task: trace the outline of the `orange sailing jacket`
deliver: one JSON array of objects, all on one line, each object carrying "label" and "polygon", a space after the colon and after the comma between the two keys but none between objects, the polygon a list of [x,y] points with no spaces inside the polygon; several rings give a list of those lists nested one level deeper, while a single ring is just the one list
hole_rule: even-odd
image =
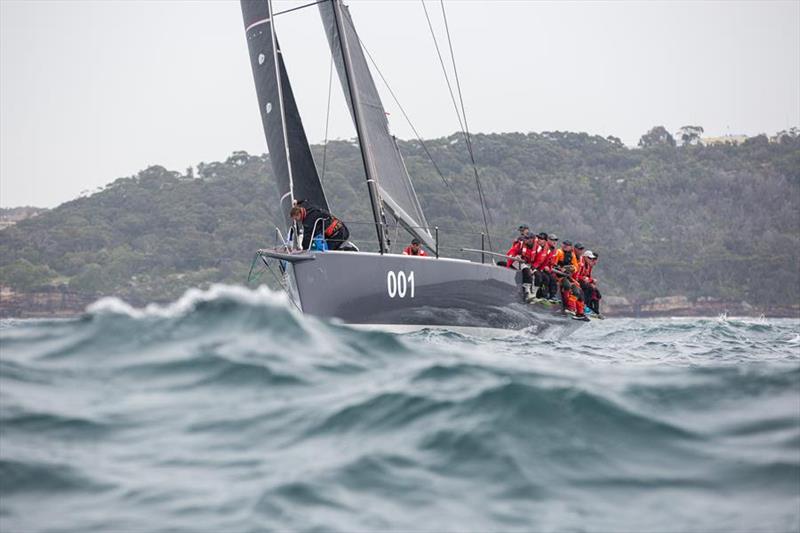
[{"label": "orange sailing jacket", "polygon": [[[561,248],[559,248],[556,253],[555,258],[555,265],[561,265],[564,259],[564,250]],[[574,267],[576,272],[579,270],[579,264],[578,260],[577,255],[573,249],[571,255],[571,259],[570,264]]]}]

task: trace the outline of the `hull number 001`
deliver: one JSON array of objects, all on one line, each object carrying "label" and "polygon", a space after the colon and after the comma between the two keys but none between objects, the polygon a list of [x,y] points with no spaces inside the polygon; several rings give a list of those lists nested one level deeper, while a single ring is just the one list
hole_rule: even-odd
[{"label": "hull number 001", "polygon": [[389,298],[405,298],[407,297],[414,298],[415,294],[415,285],[414,272],[412,271],[407,274],[403,271],[395,272],[390,270],[387,274],[387,290]]}]

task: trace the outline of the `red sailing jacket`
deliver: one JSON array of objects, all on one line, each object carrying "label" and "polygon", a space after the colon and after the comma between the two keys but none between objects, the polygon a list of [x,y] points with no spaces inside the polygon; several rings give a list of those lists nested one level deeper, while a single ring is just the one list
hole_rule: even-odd
[{"label": "red sailing jacket", "polygon": [[543,254],[539,260],[537,268],[542,269],[549,270],[553,268],[556,264],[556,260],[557,248],[553,247],[554,248],[547,248],[543,250]]},{"label": "red sailing jacket", "polygon": [[532,266],[537,269],[541,268],[543,261],[546,256],[547,252],[547,245],[541,245],[536,248],[533,257]]},{"label": "red sailing jacket", "polygon": [[[515,241],[511,248],[506,252],[506,256],[515,257],[521,255],[523,248],[523,243],[520,241]],[[506,263],[506,267],[511,268],[514,262],[512,259],[508,259]]]},{"label": "red sailing jacket", "polygon": [[532,247],[524,246],[523,247],[521,254],[522,257],[527,264],[532,266],[534,262],[536,255],[536,251],[537,247],[535,244]]},{"label": "red sailing jacket", "polygon": [[403,250],[403,254],[406,255],[410,255],[425,256],[429,255],[420,247],[417,254],[415,254],[412,249],[410,245]]},{"label": "red sailing jacket", "polygon": [[588,260],[585,258],[581,258],[580,267],[575,278],[580,282],[594,283],[594,279],[592,277],[592,273],[593,265],[589,264]]}]

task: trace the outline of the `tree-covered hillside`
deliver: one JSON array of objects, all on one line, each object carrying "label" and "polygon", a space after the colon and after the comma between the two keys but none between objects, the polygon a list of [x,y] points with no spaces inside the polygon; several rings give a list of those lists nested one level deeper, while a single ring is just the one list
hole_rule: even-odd
[{"label": "tree-covered hillside", "polygon": [[[488,206],[495,250],[505,251],[520,222],[583,243],[601,255],[597,271],[607,294],[625,295],[632,300],[682,294],[694,299],[709,296],[766,306],[800,302],[800,137],[785,136],[775,143],[760,135],[741,145],[704,146],[661,141],[655,133],[641,148],[628,149],[617,140],[580,133],[548,132],[474,135],[473,146]],[[224,162],[204,164],[183,174],[155,166],[129,178],[120,178],[90,197],[77,199],[0,231],[0,283],[22,291],[59,283],[79,292],[118,295],[135,302],[172,299],[188,287],[211,282],[244,283],[255,249],[273,244],[279,219],[276,193],[268,157],[236,152]],[[439,226],[442,251],[453,256],[461,246],[479,247],[482,220],[473,171],[460,134],[424,143],[450,187],[445,184],[418,141],[401,142],[401,149],[430,224]],[[374,230],[363,222],[371,220],[359,150],[353,142],[338,141],[312,148],[319,167],[325,159],[324,185],[334,212],[350,223],[353,235],[367,248],[375,241]],[[396,252],[408,240],[400,231]]]}]

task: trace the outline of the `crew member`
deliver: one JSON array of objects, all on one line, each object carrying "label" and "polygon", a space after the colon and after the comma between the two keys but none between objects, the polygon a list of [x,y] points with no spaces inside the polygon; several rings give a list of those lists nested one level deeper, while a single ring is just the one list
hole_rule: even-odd
[{"label": "crew member", "polygon": [[600,315],[600,311],[599,304],[602,297],[596,285],[596,281],[592,276],[592,268],[596,265],[598,257],[597,254],[590,250],[586,250],[581,257],[580,268],[577,275],[577,279],[582,289],[585,303],[595,314]]},{"label": "crew member", "polygon": [[403,255],[424,256],[428,255],[425,250],[421,248],[421,244],[418,238],[413,238],[410,245],[403,250]]},{"label": "crew member", "polygon": [[323,236],[330,250],[336,250],[342,247],[349,237],[349,231],[343,222],[325,210],[311,204],[304,200],[300,200],[290,211],[290,218],[303,226],[303,234],[302,249],[307,250],[313,238],[319,235]]},{"label": "crew member", "polygon": [[553,271],[555,264],[557,249],[558,237],[554,234],[549,235],[543,232],[539,236],[540,245],[534,257],[533,266],[536,269],[534,275],[534,283],[538,286],[537,297],[550,300],[552,302],[556,301],[556,295],[558,291],[557,281]]},{"label": "crew member", "polygon": [[579,264],[578,257],[573,249],[572,242],[568,240],[564,240],[560,249],[556,253],[555,261],[557,266],[563,268],[569,265],[573,266],[576,272],[578,270]]},{"label": "crew member", "polygon": [[505,264],[506,267],[516,269],[515,264],[519,264],[521,261],[518,259],[521,255],[522,251],[524,247],[524,242],[521,238],[517,238],[509,249],[505,254],[508,258]]}]

